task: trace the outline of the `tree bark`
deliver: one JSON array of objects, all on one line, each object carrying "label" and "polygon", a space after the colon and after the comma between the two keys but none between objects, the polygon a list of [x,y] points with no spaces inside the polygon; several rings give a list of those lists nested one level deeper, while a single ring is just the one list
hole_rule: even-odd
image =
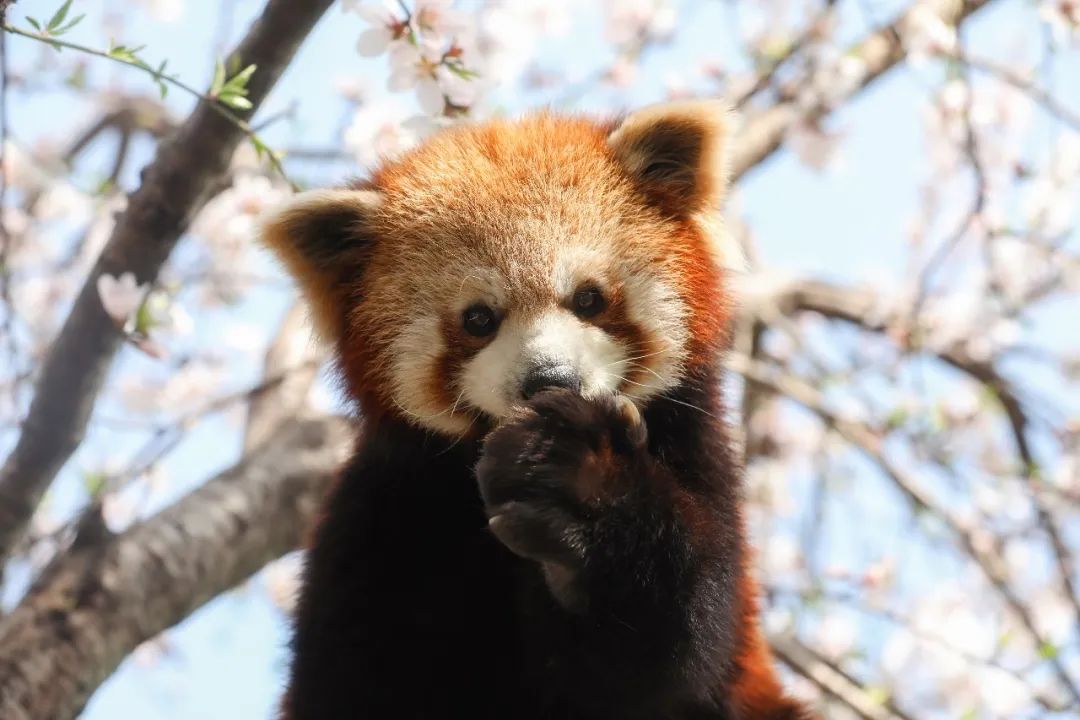
[{"label": "tree bark", "polygon": [[[926,8],[948,25],[957,26],[973,13],[990,4],[994,0],[919,0],[892,22],[872,33],[850,48],[845,54],[862,61],[862,71],[847,81],[847,90],[828,96],[809,97],[803,96],[785,98],[763,110],[749,116],[744,128],[734,141],[735,151],[732,166],[733,178],[737,179],[766,160],[781,147],[788,131],[800,123],[812,123],[821,120],[835,108],[847,102],[898,64],[906,55],[903,38],[917,11]],[[814,87],[809,78],[802,85],[806,87]]]},{"label": "tree bark", "polygon": [[[143,171],[141,187],[130,197],[129,203],[81,290],[42,367],[36,383],[35,394],[16,446],[0,471],[0,563],[7,557],[53,478],[81,442],[96,399],[124,336],[103,309],[96,287],[99,275],[133,272],[140,283],[153,281],[197,212],[218,189],[235,150],[246,134],[206,102],[201,102],[180,128],[159,146],[153,162]],[[248,85],[253,114],[292,59],[300,44],[334,0],[271,0],[227,63],[231,67],[258,66]]]},{"label": "tree bark", "polygon": [[175,624],[222,591],[242,581],[270,561],[297,547],[311,522],[336,468],[346,458],[354,430],[343,419],[295,419],[278,428],[272,438],[234,466],[159,514],[118,535],[110,535],[101,527],[81,531],[71,547],[37,582],[23,602],[0,623],[0,718],[7,720],[69,720],[77,716],[94,690],[136,646]]}]

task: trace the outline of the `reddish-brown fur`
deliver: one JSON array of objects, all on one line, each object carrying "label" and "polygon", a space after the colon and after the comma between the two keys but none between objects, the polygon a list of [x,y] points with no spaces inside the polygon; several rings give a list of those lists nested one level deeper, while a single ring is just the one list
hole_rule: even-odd
[{"label": "reddish-brown fur", "polygon": [[[580,719],[647,717],[796,720],[804,712],[784,696],[758,623],[757,588],[748,570],[737,468],[724,427],[717,368],[731,316],[719,208],[726,184],[726,115],[711,103],[692,103],[645,109],[616,124],[548,114],[446,131],[396,161],[385,162],[364,184],[302,200],[267,225],[266,238],[302,286],[322,333],[336,345],[344,386],[364,414],[366,430],[316,537],[300,605],[293,677],[287,706],[295,720],[362,717],[554,717]],[[564,265],[600,288],[608,304],[581,324],[601,329],[609,346],[634,359],[615,390],[635,399],[544,392],[515,415],[494,418],[466,395],[466,368],[498,336],[474,337],[461,328],[463,304],[497,291],[499,322],[526,323],[546,313],[568,317],[568,296],[557,280]],[[475,642],[498,657],[476,661],[461,647],[460,670],[406,653],[414,628],[433,643]],[[472,584],[458,585],[457,561],[482,567]],[[409,696],[408,686],[454,695],[439,703]],[[641,288],[659,294],[656,308],[633,307]],[[443,608],[398,593],[434,590]],[[649,391],[652,376],[671,382]],[[500,546],[480,524],[487,517]],[[635,586],[639,574],[656,586]],[[479,492],[472,474],[479,460]]]}]

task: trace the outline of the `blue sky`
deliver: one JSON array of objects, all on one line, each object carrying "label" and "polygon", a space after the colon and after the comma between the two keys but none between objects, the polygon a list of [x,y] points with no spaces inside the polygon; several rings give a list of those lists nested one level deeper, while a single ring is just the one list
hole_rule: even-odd
[{"label": "blue sky", "polygon": [[[764,266],[847,281],[875,281],[896,276],[906,261],[906,230],[918,206],[917,186],[926,171],[920,102],[938,78],[935,72],[901,69],[843,109],[831,124],[845,133],[841,158],[830,171],[816,172],[785,152],[744,180],[738,192],[738,205],[751,228]],[[149,667],[130,659],[96,693],[83,716],[87,720],[199,718],[209,720],[270,717],[280,689],[285,659],[286,623],[259,587],[243,587],[214,600],[169,634],[169,654]],[[382,91],[386,61],[360,59],[352,49],[363,22],[335,6],[312,34],[264,107],[269,115],[300,99],[293,120],[273,126],[266,134],[272,146],[336,147],[344,109],[332,86],[337,77],[367,77],[371,88]],[[106,10],[124,10],[123,44],[147,46],[143,54],[150,62],[166,58],[175,73],[195,85],[205,83],[212,71],[221,3],[188,1],[178,23],[163,25],[119,0],[76,0],[75,6],[88,17],[70,38],[98,47],[107,43],[99,22]],[[679,4],[684,25],[676,45],[651,51],[638,84],[615,98],[611,92],[588,93],[573,109],[607,110],[661,100],[664,78],[710,57],[728,64],[739,62],[726,31],[730,3],[686,0]],[[222,418],[205,422],[182,443],[167,465],[177,483],[156,502],[166,503],[232,461],[240,448],[235,428]],[[14,100],[11,109],[12,134],[28,143],[37,136],[70,133],[72,117],[87,123],[94,115],[92,103],[50,90]],[[585,77],[610,57],[597,12],[576,17],[570,35],[542,44],[544,62]],[[109,428],[96,428],[63,475],[50,501],[73,508],[83,499],[80,471],[105,457],[139,446],[138,440]],[[201,342],[228,332],[227,314],[240,313],[269,333],[288,304],[289,293],[264,287],[199,328]],[[1005,43],[1020,33],[1038,35],[1022,0],[1005,0],[972,25],[971,34],[984,48]],[[881,544],[902,547],[906,537],[905,514],[888,493],[864,493],[860,500],[883,529]],[[863,8],[872,7],[876,19],[889,18],[902,3],[846,3],[841,34],[856,38],[868,27]],[[154,92],[152,84],[132,71],[94,60],[88,69],[94,81]],[[1076,339],[1060,332],[1069,310],[1063,307],[1046,313],[1039,339],[1076,348]],[[512,114],[550,101],[549,95],[506,90],[499,93],[500,106]],[[292,168],[301,179],[318,184],[335,182],[359,170],[344,165],[319,174],[299,163]],[[261,4],[252,0],[241,0],[232,12],[231,38],[239,37]],[[12,20],[19,24],[23,15],[49,16],[58,0],[23,0],[14,7]],[[41,47],[13,37],[9,46],[16,68],[41,52]],[[114,369],[118,373],[140,369],[151,361],[126,350]],[[239,388],[253,383],[260,370],[255,362],[230,379]],[[150,149],[143,144],[124,182],[132,188]],[[1080,59],[1074,57],[1059,66],[1059,82],[1080,76]],[[181,115],[190,109],[191,100],[173,92],[168,101]],[[1066,95],[1080,109],[1080,89]],[[260,256],[259,271],[274,272]],[[932,562],[933,548],[921,548]]]}]

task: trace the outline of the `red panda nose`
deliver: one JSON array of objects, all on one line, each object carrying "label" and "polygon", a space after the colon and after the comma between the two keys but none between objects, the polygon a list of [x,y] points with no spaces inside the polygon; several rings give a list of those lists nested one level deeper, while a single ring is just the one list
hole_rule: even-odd
[{"label": "red panda nose", "polygon": [[522,395],[525,399],[529,399],[541,390],[562,388],[568,389],[576,393],[581,391],[581,379],[576,370],[571,366],[562,364],[540,364],[532,367],[524,379],[522,386]]}]

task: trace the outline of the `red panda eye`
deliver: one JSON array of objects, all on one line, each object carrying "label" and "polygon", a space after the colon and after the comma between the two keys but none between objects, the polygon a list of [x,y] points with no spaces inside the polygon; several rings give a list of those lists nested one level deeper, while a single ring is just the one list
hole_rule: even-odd
[{"label": "red panda eye", "polygon": [[493,333],[497,328],[497,320],[492,309],[481,304],[471,306],[464,311],[463,316],[463,328],[470,334],[476,337],[484,337]]},{"label": "red panda eye", "polygon": [[596,315],[603,311],[606,306],[606,302],[600,290],[594,286],[587,286],[576,291],[573,297],[573,311],[578,315],[582,317],[591,317]]}]

